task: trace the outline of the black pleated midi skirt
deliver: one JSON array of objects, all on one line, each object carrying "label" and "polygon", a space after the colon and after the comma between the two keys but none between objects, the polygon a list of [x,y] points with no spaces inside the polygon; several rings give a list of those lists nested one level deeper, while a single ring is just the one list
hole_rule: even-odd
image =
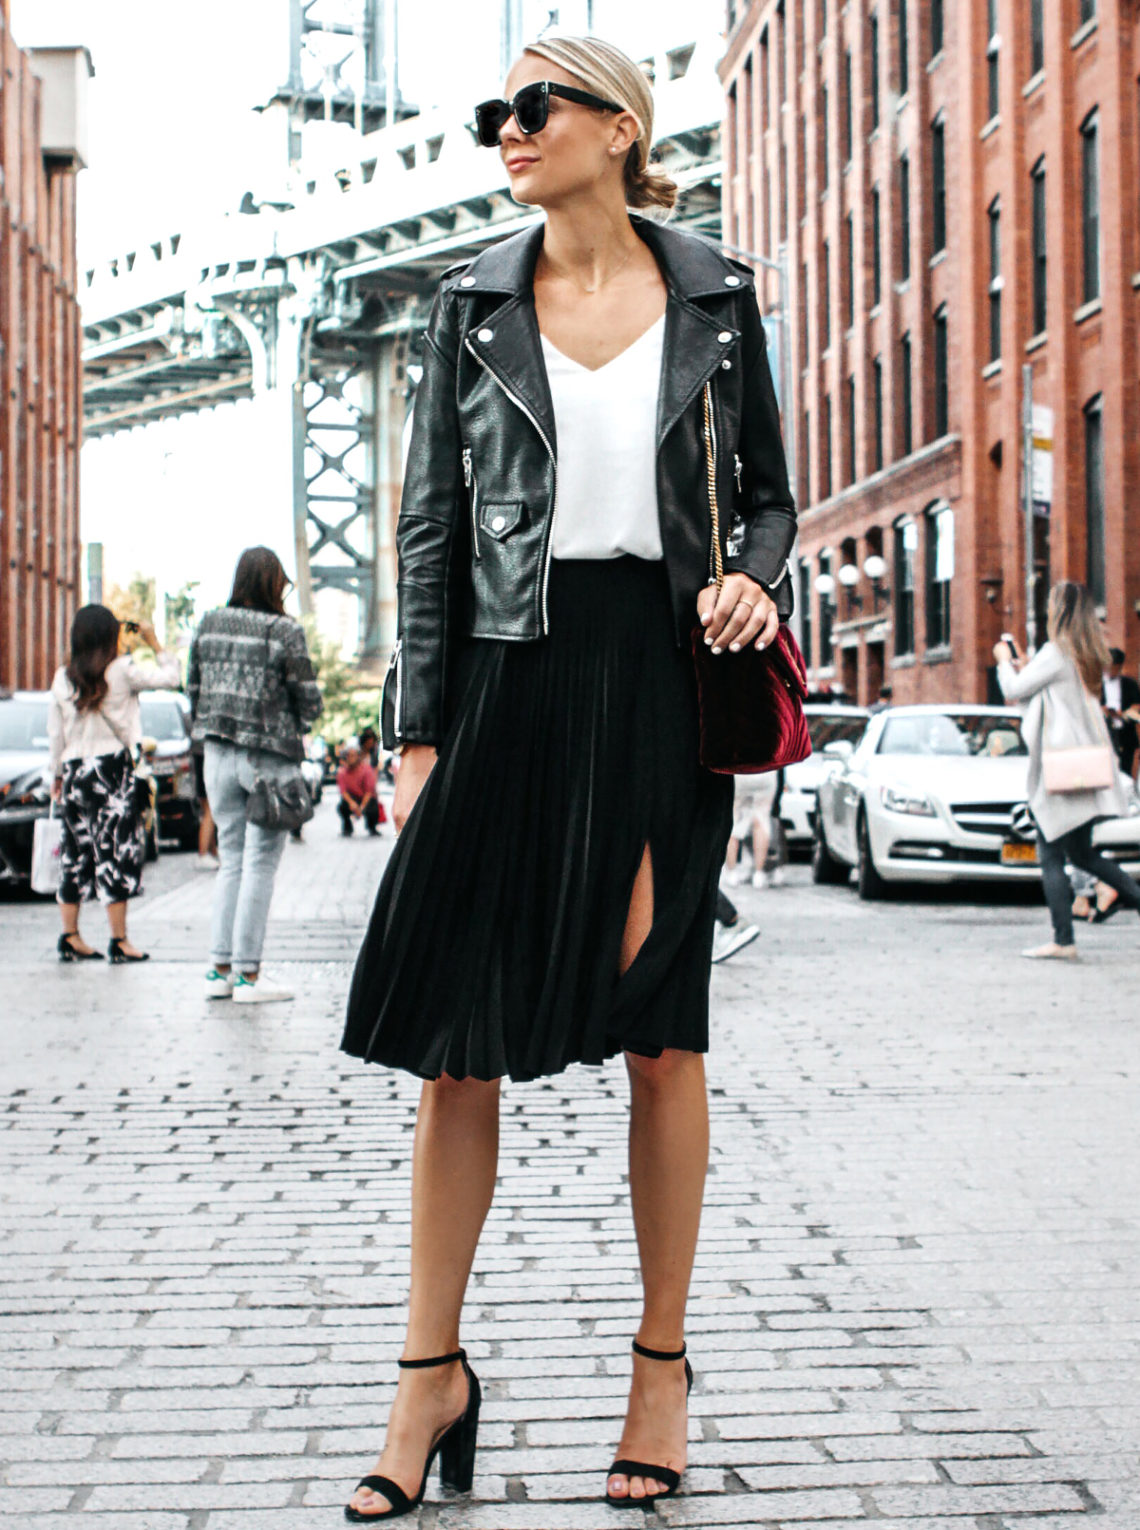
[{"label": "black pleated midi skirt", "polygon": [[[556,1074],[574,1062],[598,1064],[622,1050],[656,1058],[666,1047],[707,1052],[709,979],[717,884],[732,824],[733,781],[699,764],[696,691],[691,652],[676,645],[665,564],[625,556],[604,560],[553,560],[548,589],[549,635],[529,643],[467,638],[455,657],[449,713],[437,760],[385,868],[351,984],[342,1047],[349,1054],[428,1078],[529,1079]],[[653,872],[653,925],[625,974],[619,974],[621,946],[634,882],[647,845]]]}]

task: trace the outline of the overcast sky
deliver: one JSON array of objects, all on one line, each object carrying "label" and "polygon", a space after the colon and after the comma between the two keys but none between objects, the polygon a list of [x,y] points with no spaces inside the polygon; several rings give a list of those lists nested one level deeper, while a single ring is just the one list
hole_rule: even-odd
[{"label": "overcast sky", "polygon": [[[193,220],[235,209],[246,189],[259,193],[257,168],[266,149],[264,121],[255,111],[287,77],[289,0],[10,0],[11,31],[21,46],[86,44],[95,63],[90,98],[90,167],[79,176],[80,268],[192,226]],[[160,588],[177,588],[184,578],[201,578],[204,606],[224,600],[235,555],[257,535],[258,507],[264,503],[272,423],[263,404],[248,401],[88,443],[82,452],[81,515],[83,540],[104,542],[108,577],[124,584],[136,569],[156,577]],[[401,0],[399,7],[399,77],[404,96],[418,105],[470,104],[500,89],[500,0]],[[638,56],[662,41],[669,46],[696,36],[700,14],[705,28],[721,25],[724,0],[593,0],[594,30]],[[523,35],[535,36],[550,17],[552,0],[523,0]],[[584,30],[588,0],[556,0],[561,31]]]}]

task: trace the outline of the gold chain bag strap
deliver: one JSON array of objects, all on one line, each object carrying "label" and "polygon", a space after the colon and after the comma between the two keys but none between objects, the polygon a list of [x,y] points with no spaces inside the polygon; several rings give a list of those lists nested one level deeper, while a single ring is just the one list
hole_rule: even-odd
[{"label": "gold chain bag strap", "polygon": [[[775,640],[761,651],[752,642],[736,654],[729,651],[714,657],[704,638],[704,629],[698,621],[691,638],[697,680],[701,765],[714,772],[732,774],[762,773],[778,769],[807,758],[812,748],[803,704],[807,694],[806,668],[801,651],[786,623],[781,622]],[[712,543],[710,563],[718,594],[724,582],[716,475],[716,443],[711,382],[706,382],[703,393],[703,425]]]}]

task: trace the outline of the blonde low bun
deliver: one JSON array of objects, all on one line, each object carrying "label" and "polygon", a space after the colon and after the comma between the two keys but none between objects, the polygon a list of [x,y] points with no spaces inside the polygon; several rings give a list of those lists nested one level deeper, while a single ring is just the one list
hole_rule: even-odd
[{"label": "blonde low bun", "polygon": [[594,37],[551,37],[527,44],[523,51],[558,65],[581,80],[585,88],[606,99],[619,103],[637,119],[639,135],[627,153],[623,169],[626,205],[632,209],[659,208],[669,211],[676,205],[679,190],[675,181],[650,158],[653,129],[654,106],[651,86],[645,74],[629,56],[612,44]]}]

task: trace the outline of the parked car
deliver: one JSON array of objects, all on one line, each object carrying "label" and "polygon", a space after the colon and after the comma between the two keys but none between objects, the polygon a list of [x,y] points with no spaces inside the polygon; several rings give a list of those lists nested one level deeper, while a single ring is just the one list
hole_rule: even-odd
[{"label": "parked car", "polygon": [[[838,740],[823,749],[831,768],[819,788],[813,852],[813,879],[819,883],[843,883],[855,868],[861,897],[881,897],[892,883],[947,883],[960,880],[1023,881],[1039,879],[1034,828],[1027,806],[1028,751],[1021,733],[1022,713],[1010,707],[912,706],[888,709],[872,717],[856,746]],[[1093,842],[1134,874],[1140,869],[1140,794],[1128,781],[1129,815],[1097,825]]]},{"label": "parked car", "polygon": [[813,838],[813,823],[819,784],[833,767],[834,757],[825,754],[826,745],[836,741],[845,741],[854,745],[862,735],[870,714],[866,708],[850,705],[834,705],[823,703],[808,703],[805,708],[813,751],[809,758],[786,769],[784,789],[780,803],[780,818],[789,848],[810,848]]},{"label": "parked car", "polygon": [[200,810],[190,740],[190,708],[188,700],[182,693],[169,690],[142,691],[139,696],[144,752],[155,778],[157,792],[158,838],[177,840],[183,850],[197,849]]},{"label": "parked car", "polygon": [[50,802],[50,753],[47,729],[49,692],[43,691],[0,691],[0,882],[17,884],[29,881],[35,820],[47,816]]}]

